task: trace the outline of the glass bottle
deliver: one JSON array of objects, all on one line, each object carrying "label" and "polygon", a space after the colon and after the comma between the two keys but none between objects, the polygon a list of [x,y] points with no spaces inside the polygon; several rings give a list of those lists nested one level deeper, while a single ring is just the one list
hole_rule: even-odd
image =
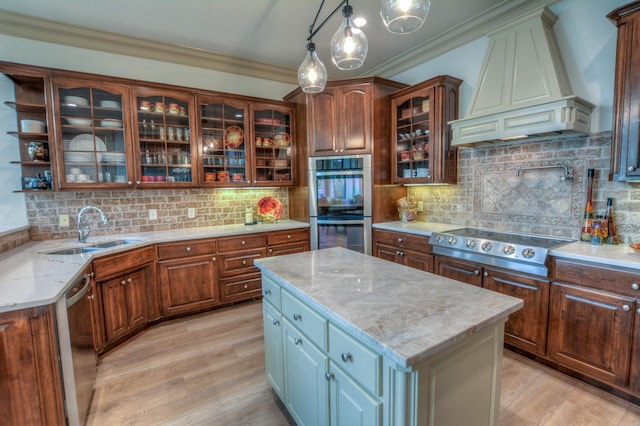
[{"label": "glass bottle", "polygon": [[607,207],[606,212],[604,217],[607,221],[608,229],[608,233],[606,241],[607,244],[617,244],[616,237],[616,232],[613,217],[612,198],[607,198]]},{"label": "glass bottle", "polygon": [[253,211],[251,207],[249,206],[247,206],[245,210],[245,225],[252,225],[254,224]]},{"label": "glass bottle", "polygon": [[593,218],[593,214],[592,195],[593,185],[594,169],[588,169],[587,194],[586,192],[587,199],[584,210],[584,215],[583,224],[581,230],[581,240],[587,242],[591,241],[591,223]]}]

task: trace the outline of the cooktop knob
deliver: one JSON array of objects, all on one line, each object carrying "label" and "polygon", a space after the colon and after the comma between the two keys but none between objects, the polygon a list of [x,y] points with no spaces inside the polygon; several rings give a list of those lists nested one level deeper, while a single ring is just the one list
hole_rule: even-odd
[{"label": "cooktop knob", "polygon": [[437,235],[436,240],[436,242],[441,244],[444,240],[444,236],[442,235]]},{"label": "cooktop knob", "polygon": [[535,256],[535,251],[531,248],[527,248],[522,251],[523,258],[524,257],[528,259],[531,258]]},{"label": "cooktop knob", "polygon": [[492,248],[492,244],[489,242],[484,242],[481,247],[484,252],[489,252]]},{"label": "cooktop knob", "polygon": [[470,239],[466,241],[466,246],[471,249],[475,248],[477,244],[475,240],[472,240]]},{"label": "cooktop knob", "polygon": [[456,244],[457,242],[457,238],[455,236],[451,236],[453,237],[450,237],[448,241],[449,245],[453,245],[452,246]]},{"label": "cooktop knob", "polygon": [[511,255],[515,252],[515,248],[513,246],[509,245],[508,245],[503,248],[503,253],[506,255]]}]

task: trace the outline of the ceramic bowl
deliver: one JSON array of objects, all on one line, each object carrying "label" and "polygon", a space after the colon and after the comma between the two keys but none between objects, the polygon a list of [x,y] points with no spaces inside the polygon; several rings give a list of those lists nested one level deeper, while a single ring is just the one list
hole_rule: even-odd
[{"label": "ceramic bowl", "polygon": [[20,120],[21,131],[25,133],[45,133],[46,129],[44,122],[36,120]]}]

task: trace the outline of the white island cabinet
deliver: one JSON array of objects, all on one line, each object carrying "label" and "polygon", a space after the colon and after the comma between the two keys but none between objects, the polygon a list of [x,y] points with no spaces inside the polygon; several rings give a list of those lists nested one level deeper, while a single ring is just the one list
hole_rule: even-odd
[{"label": "white island cabinet", "polygon": [[295,421],[302,425],[498,425],[504,323],[509,315],[522,307],[522,300],[341,248],[332,248],[309,252],[256,260],[255,264],[262,270],[266,366],[268,380]]}]

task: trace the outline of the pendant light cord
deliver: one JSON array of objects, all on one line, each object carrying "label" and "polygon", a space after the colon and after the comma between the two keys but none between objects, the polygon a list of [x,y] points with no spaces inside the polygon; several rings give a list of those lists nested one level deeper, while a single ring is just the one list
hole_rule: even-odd
[{"label": "pendant light cord", "polygon": [[324,4],[325,0],[322,0],[320,7],[313,22],[309,28],[310,34],[306,41],[311,41],[312,37],[323,27],[325,23],[335,15],[346,3],[347,7],[349,3],[348,0],[342,0],[336,8],[322,21],[318,27],[314,31],[314,28]]}]

